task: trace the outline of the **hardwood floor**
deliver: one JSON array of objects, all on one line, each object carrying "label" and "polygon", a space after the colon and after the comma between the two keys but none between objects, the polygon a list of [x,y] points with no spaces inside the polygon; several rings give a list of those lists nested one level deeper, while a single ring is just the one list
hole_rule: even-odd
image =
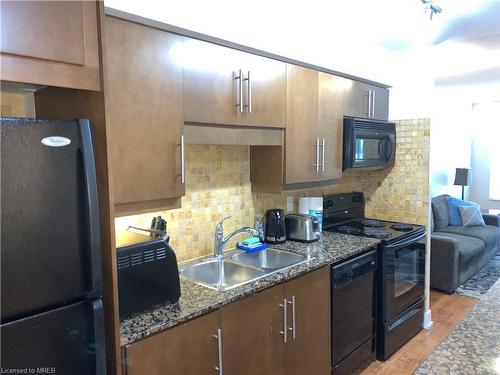
[{"label": "hardwood floor", "polygon": [[450,295],[433,290],[431,292],[431,307],[433,323],[432,327],[427,330],[423,330],[397,352],[387,362],[374,362],[360,374],[363,375],[384,375],[388,374],[393,375],[399,375],[412,374],[425,359],[446,337],[449,333],[465,316],[469,311],[479,300],[477,299],[460,295]]}]

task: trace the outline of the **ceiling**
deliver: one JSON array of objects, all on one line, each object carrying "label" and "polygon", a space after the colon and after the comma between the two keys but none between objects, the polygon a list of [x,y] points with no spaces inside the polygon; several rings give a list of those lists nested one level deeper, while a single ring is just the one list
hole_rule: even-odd
[{"label": "ceiling", "polygon": [[436,23],[439,25],[434,36],[433,44],[438,44],[446,41],[461,42],[466,42],[480,47],[497,49],[500,48],[500,1],[496,0],[469,1],[451,0],[437,0],[444,8],[450,10],[443,12],[442,17],[437,17]]},{"label": "ceiling", "polygon": [[433,0],[444,10],[430,21],[421,0],[386,0],[382,2],[370,0],[310,0],[306,3],[286,0],[254,0],[250,3],[237,0],[215,0],[210,2],[202,0],[165,1],[145,0],[105,0],[105,5],[114,8],[284,56],[394,85],[411,80],[419,82],[424,78],[450,76],[486,70],[499,65],[498,53],[500,49],[500,0]]}]

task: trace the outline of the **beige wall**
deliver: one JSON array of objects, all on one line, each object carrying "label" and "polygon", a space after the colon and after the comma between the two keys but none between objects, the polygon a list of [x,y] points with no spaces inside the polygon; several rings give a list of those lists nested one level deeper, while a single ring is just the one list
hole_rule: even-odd
[{"label": "beige wall", "polygon": [[161,215],[167,220],[172,246],[176,251],[179,261],[211,253],[213,249],[213,234],[216,223],[225,216],[232,215],[232,219],[226,222],[226,233],[242,226],[253,226],[255,214],[274,207],[286,208],[286,196],[293,196],[296,210],[300,194],[319,195],[352,191],[364,191],[367,200],[366,209],[366,216],[389,220],[394,220],[412,223],[427,224],[428,200],[429,145],[430,123],[429,119],[405,120],[397,122],[397,152],[395,166],[390,169],[375,171],[346,172],[336,185],[323,188],[274,194],[251,193],[249,165],[249,146],[188,145],[186,149],[186,195],[182,199],[182,208],[163,212],[157,212],[115,219],[117,232],[126,229],[129,224],[148,228],[153,216]]}]

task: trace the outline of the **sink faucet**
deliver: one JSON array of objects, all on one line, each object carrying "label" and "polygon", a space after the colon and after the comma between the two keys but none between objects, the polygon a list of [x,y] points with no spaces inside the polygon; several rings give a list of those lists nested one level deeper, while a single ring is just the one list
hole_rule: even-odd
[{"label": "sink faucet", "polygon": [[259,233],[256,229],[249,227],[244,227],[239,229],[224,237],[224,221],[231,218],[231,216],[226,217],[217,224],[215,232],[214,255],[215,258],[222,258],[224,249],[228,242],[235,237],[241,234],[247,233],[257,237]]}]

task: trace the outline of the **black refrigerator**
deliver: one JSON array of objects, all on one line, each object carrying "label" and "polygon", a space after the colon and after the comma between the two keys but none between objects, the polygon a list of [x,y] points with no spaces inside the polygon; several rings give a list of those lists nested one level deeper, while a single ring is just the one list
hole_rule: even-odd
[{"label": "black refrigerator", "polygon": [[1,117],[1,259],[1,372],[5,373],[11,369],[20,369],[28,373],[83,374],[105,374],[105,357],[100,238],[96,176],[92,143],[91,125],[88,120],[63,121]]}]

